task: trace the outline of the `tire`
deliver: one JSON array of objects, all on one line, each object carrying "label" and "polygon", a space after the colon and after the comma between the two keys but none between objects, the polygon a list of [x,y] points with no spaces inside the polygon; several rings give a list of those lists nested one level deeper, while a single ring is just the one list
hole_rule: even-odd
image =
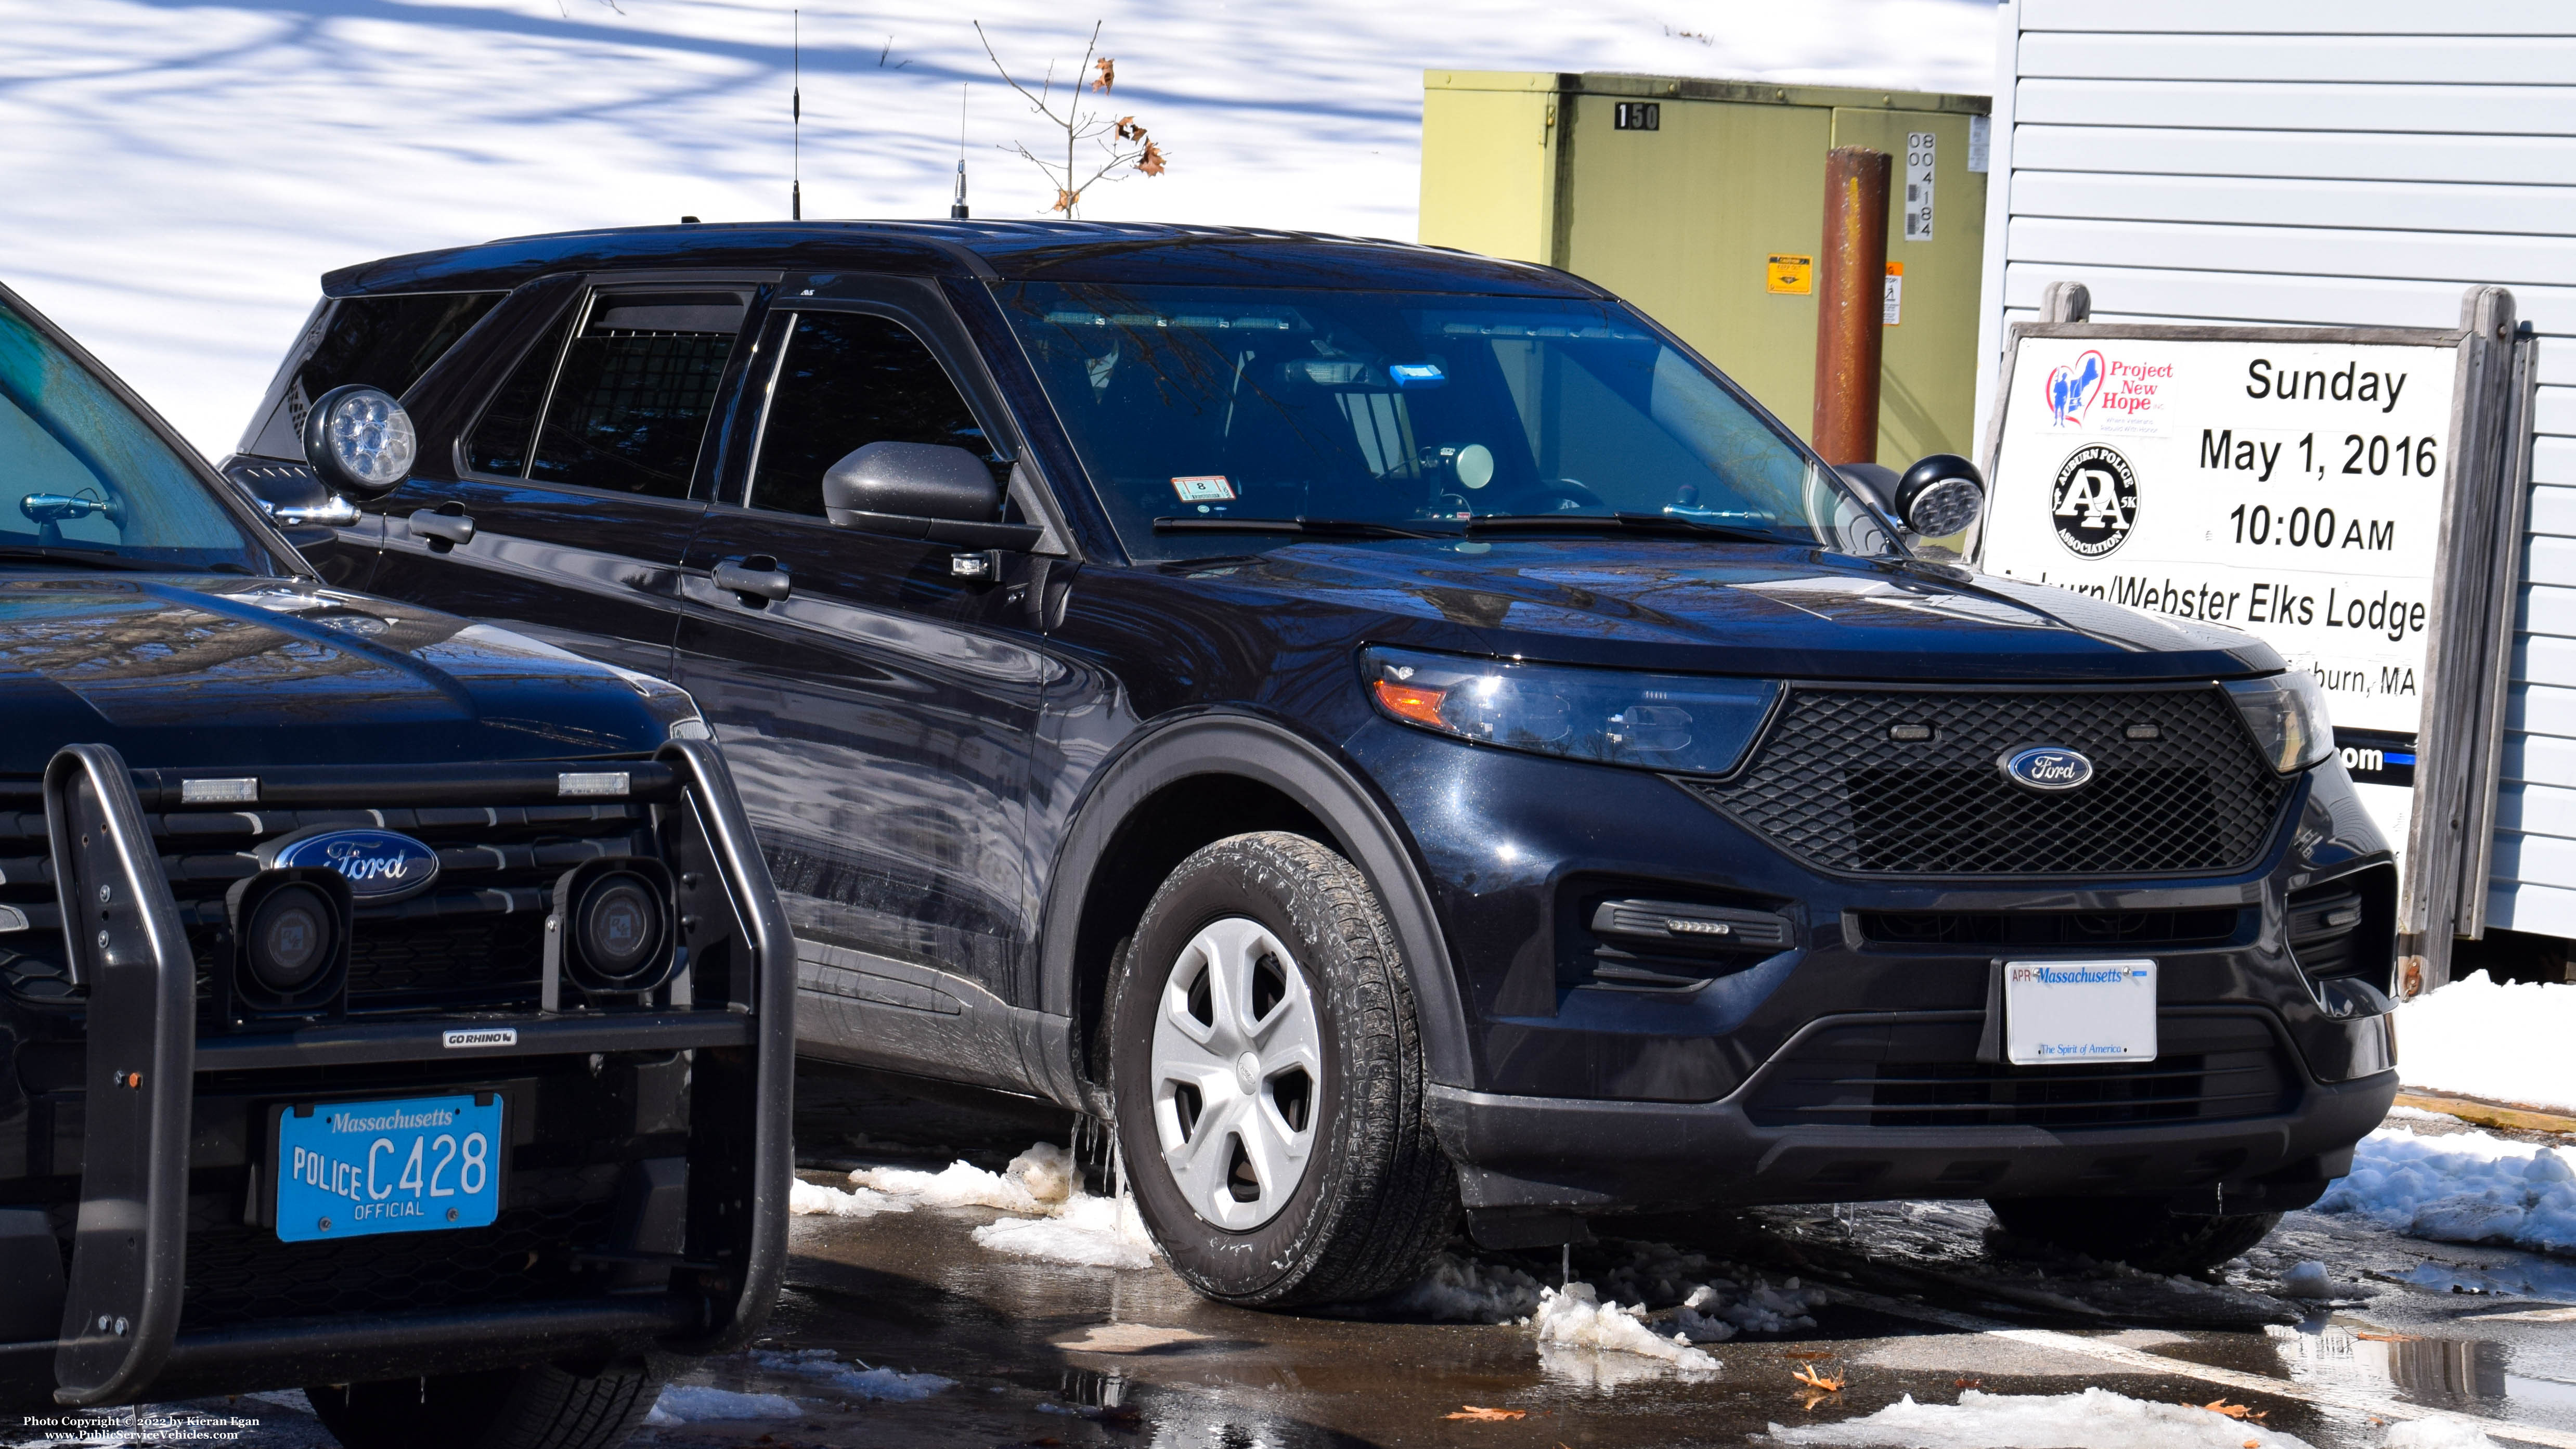
[{"label": "tire", "polygon": [[1431,1130],[1425,1106],[1425,1066],[1407,968],[1381,904],[1354,865],[1317,842],[1282,831],[1221,839],[1185,859],[1149,902],[1110,986],[1111,1086],[1121,1149],[1141,1216],[1175,1272],[1203,1296],[1247,1307],[1276,1308],[1366,1300],[1414,1282],[1451,1231],[1459,1207],[1455,1177]]},{"label": "tire", "polygon": [[2000,1225],[2011,1234],[2108,1261],[2119,1261],[2144,1271],[2169,1274],[2215,1268],[2255,1247],[2280,1222],[2280,1212],[2219,1215],[2193,1215],[2174,1212],[2160,1200],[2151,1198],[2078,1198],[1993,1199],[1988,1203]]},{"label": "tire", "polygon": [[663,1377],[638,1361],[561,1367],[545,1364],[480,1372],[310,1388],[305,1391],[322,1423],[346,1449],[612,1449],[626,1440],[650,1412],[658,1397]]}]

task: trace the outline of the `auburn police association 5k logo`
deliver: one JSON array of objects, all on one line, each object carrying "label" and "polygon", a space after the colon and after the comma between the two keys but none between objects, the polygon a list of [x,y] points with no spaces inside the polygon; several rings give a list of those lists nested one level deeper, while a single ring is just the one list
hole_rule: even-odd
[{"label": "auburn police association 5k logo", "polygon": [[2130,462],[2108,444],[2090,444],[2073,451],[2060,467],[2052,494],[2052,508],[2057,538],[2064,547],[2079,558],[2098,560],[2114,552],[2128,537],[2134,525],[2138,504],[2136,476]]}]

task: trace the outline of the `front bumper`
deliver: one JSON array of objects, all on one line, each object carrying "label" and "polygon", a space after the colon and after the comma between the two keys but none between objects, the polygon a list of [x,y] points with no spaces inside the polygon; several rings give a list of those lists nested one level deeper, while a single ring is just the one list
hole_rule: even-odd
[{"label": "front bumper", "polygon": [[[1676,783],[1649,774],[1463,745],[1388,724],[1362,731],[1348,746],[1408,826],[1442,925],[1473,1051],[1471,1077],[1434,1086],[1433,1118],[1471,1209],[1592,1213],[1703,1204],[2080,1194],[2162,1195],[2205,1211],[2310,1202],[2384,1113],[2396,1089],[2385,997],[2363,985],[2311,981],[2290,949],[2287,918],[2291,896],[2389,876],[2389,856],[2336,763],[2300,779],[2257,862],[2236,874],[2127,879],[1841,877],[1810,868]],[[2095,1076],[2073,1093],[2095,1110],[2051,1108],[2051,1089],[2084,1069],[2010,1068],[1987,1048],[2001,960],[2154,956],[2171,1078],[2209,1064],[2208,1093],[2235,1093],[2223,1107],[2192,1098],[2200,1084],[2154,1088]],[[1687,992],[1615,991],[1585,976],[1583,922],[1603,897],[1705,902],[1775,912],[1790,924],[1791,948]],[[2224,926],[2159,944],[1963,946],[1889,941],[1869,924],[1893,916],[1992,920],[2051,913],[2217,916]],[[1834,1099],[1818,1059],[1845,1064]],[[1910,1079],[1872,1099],[1872,1076]],[[2385,947],[2386,922],[2372,918],[2370,949]]]},{"label": "front bumper", "polygon": [[[126,768],[111,748],[73,745],[55,757],[43,787],[59,897],[86,975],[86,1064],[79,1076],[77,1134],[45,1150],[76,1156],[79,1197],[67,1274],[35,1291],[60,1296],[55,1337],[0,1344],[0,1403],[87,1406],[319,1382],[365,1381],[651,1349],[698,1354],[741,1346],[759,1329],[779,1286],[792,1151],[794,943],[722,760],[705,742],[673,741],[651,761],[624,762],[630,802],[653,813],[678,889],[681,974],[650,998],[580,1010],[417,1012],[377,1020],[319,1019],[275,1030],[201,1035],[198,969],[146,813],[180,809],[180,781]],[[598,1168],[618,1177],[583,1244],[559,1243],[532,1229],[482,1272],[500,1291],[480,1295],[437,1280],[455,1270],[440,1233],[398,1235],[319,1245],[371,1266],[375,1255],[412,1254],[417,1294],[382,1285],[370,1311],[298,1315],[270,1278],[331,1271],[321,1258],[291,1264],[258,1224],[261,1156],[240,1127],[255,1102],[476,1086],[520,1092],[530,1134],[545,1114],[554,1140],[597,1134],[651,1147],[654,1156]],[[261,808],[509,809],[556,802],[558,765],[260,771]],[[511,1037],[461,1058],[446,1033],[460,1026]],[[532,1202],[553,1162],[514,1165]],[[219,1314],[198,1312],[217,1278],[236,1301]],[[51,1266],[0,1234],[15,1269]],[[191,1240],[237,1261],[192,1265]],[[561,1119],[580,1109],[599,1114],[595,1128]],[[37,1317],[23,1295],[10,1320]]]}]

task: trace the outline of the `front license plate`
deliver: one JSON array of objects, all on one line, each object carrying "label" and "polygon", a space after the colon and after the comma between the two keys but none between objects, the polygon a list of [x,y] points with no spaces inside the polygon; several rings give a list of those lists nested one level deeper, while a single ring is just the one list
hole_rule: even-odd
[{"label": "front license plate", "polygon": [[2016,1065],[2053,1065],[2089,1062],[2153,1061],[2157,1056],[2156,963],[2152,960],[2015,962],[2005,962],[2004,1008],[2008,1060]]},{"label": "front license plate", "polygon": [[499,1201],[499,1156],[503,1143],[503,1102],[499,1094],[484,1094],[480,1105],[475,1095],[340,1103],[281,1109],[278,1117],[276,1223],[281,1241],[308,1241],[485,1226],[496,1220]]}]

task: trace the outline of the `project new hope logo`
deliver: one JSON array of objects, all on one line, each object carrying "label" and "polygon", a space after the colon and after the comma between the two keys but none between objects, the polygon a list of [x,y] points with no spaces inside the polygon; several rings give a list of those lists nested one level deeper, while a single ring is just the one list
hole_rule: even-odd
[{"label": "project new hope logo", "polygon": [[2164,385],[2173,378],[2174,364],[2146,364],[2108,359],[2098,350],[2087,350],[2071,363],[2052,368],[2044,385],[2053,427],[2085,427],[2094,408],[2099,406],[2109,419],[2141,419],[2158,407]]}]

